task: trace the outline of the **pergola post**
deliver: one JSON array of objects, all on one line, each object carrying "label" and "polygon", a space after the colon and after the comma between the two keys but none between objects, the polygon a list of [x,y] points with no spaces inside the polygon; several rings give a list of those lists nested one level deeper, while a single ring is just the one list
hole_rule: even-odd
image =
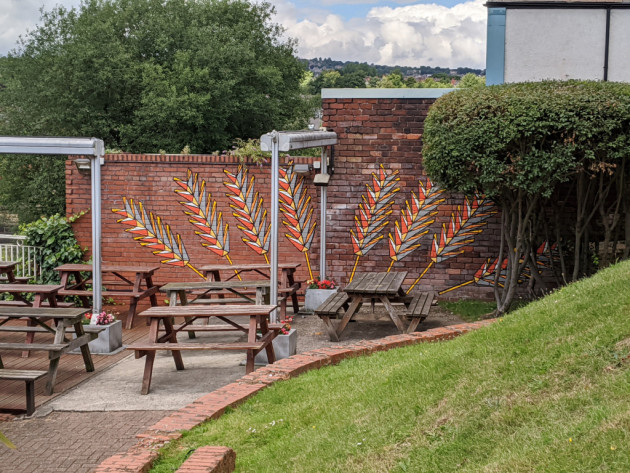
[{"label": "pergola post", "polygon": [[[279,207],[279,152],[287,152],[291,150],[331,146],[337,143],[337,136],[335,132],[319,131],[289,131],[279,132],[275,130],[260,137],[261,151],[272,152],[271,165],[271,216],[270,265],[270,303],[277,306],[278,286],[278,257]],[[326,193],[322,190],[322,214],[324,219],[322,223],[320,259],[320,272],[325,273],[325,254],[322,259],[321,253],[325,252],[325,217]],[[272,323],[277,322],[277,311],[273,311],[270,318]],[[322,174],[326,169],[326,164],[322,163]],[[322,155],[324,160],[324,152]]]},{"label": "pergola post", "polygon": [[[85,156],[90,156],[91,168],[91,199],[92,221],[92,249],[93,271],[93,315],[101,313],[102,305],[101,243],[101,173],[100,166],[101,160],[104,156],[105,147],[102,139],[92,138],[57,137],[22,137],[0,136],[0,154],[66,155]],[[92,316],[91,324],[96,324],[96,317]]]}]

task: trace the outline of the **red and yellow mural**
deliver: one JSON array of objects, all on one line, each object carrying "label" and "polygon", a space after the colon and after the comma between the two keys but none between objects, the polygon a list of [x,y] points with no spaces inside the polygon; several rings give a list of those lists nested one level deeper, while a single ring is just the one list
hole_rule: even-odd
[{"label": "red and yellow mural", "polygon": [[[462,254],[484,230],[489,219],[497,212],[492,202],[481,194],[465,198],[446,222],[439,223],[439,216],[444,214],[446,195],[442,189],[428,178],[420,179],[400,206],[400,211],[389,230],[390,221],[394,215],[396,197],[401,191],[399,170],[389,171],[381,164],[371,175],[354,216],[353,228],[349,229],[349,237],[354,257],[353,268],[348,267],[350,282],[360,265],[360,260],[386,236],[389,258],[388,272],[419,248],[425,239],[429,244],[426,264],[421,262],[408,293],[417,285],[432,267]],[[176,195],[184,213],[203,247],[232,264],[230,252],[230,226],[220,208],[221,203],[212,197],[206,182],[199,174],[188,168],[186,178],[174,177]],[[244,245],[268,263],[269,242],[272,229],[268,218],[264,199],[256,189],[255,177],[250,175],[247,166],[240,164],[235,171],[223,169],[227,201]],[[317,225],[313,202],[304,176],[297,174],[292,162],[280,168],[279,185],[279,200],[285,239],[304,256],[309,278],[314,278],[310,255]],[[160,257],[163,264],[188,268],[203,277],[191,262],[180,235],[172,231],[170,226],[152,212],[146,210],[142,202],[123,197],[123,208],[111,210],[120,217],[115,221],[129,227],[125,231],[131,233],[134,239]],[[440,294],[445,294],[470,285],[490,287],[504,279],[505,261],[499,263],[498,259],[487,258],[476,271],[471,279],[441,290]],[[536,251],[537,272],[541,272],[553,265],[553,253],[555,246],[545,242]],[[522,282],[531,278],[531,269],[526,267],[521,277]],[[441,225],[432,234],[432,240],[428,236],[435,225]]]}]

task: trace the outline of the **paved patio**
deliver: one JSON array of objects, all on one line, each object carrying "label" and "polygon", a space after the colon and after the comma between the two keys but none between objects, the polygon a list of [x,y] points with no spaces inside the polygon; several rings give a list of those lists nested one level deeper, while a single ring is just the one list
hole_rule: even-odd
[{"label": "paved patio", "polygon": [[[82,383],[50,398],[38,395],[39,407],[32,419],[0,419],[0,428],[19,448],[15,451],[0,447],[0,473],[45,473],[50,472],[87,473],[102,461],[115,453],[125,451],[136,442],[135,435],[145,430],[159,420],[196,399],[243,376],[246,369],[240,364],[245,354],[213,352],[184,354],[185,371],[176,372],[171,358],[165,354],[158,356],[151,393],[145,396],[139,395],[144,359],[137,360],[126,351],[118,361],[109,362],[107,366],[97,365],[96,374],[89,379],[79,374]],[[293,322],[299,333],[298,352],[337,345],[329,341],[323,324],[316,316],[298,317]],[[396,333],[394,326],[379,315],[366,312],[360,324],[352,324],[344,334],[343,343],[365,339],[375,339]],[[425,321],[422,328],[426,329],[458,323],[459,318],[437,311]],[[238,334],[204,334],[201,336],[239,337]],[[95,356],[97,363],[103,363],[102,359],[114,359],[108,356]],[[55,439],[55,445],[50,442],[41,447],[44,439]],[[143,326],[133,330],[145,333],[147,327]]]}]

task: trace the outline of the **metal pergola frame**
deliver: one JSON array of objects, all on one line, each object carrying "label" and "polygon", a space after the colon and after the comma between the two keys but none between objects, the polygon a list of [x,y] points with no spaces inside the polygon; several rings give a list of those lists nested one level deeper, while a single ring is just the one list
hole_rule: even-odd
[{"label": "metal pergola frame", "polygon": [[[101,139],[93,138],[53,137],[22,137],[0,136],[0,154],[28,154],[51,155],[81,155],[90,157],[91,181],[91,202],[92,236],[93,291],[93,314],[100,314],[102,307],[101,243],[101,173],[100,164],[105,152],[104,143]],[[92,317],[92,324],[96,323],[96,317]]]},{"label": "metal pergola frame", "polygon": [[[279,152],[286,152],[299,149],[322,147],[321,174],[327,174],[327,156],[324,150],[325,147],[334,145],[338,142],[336,132],[320,131],[283,131],[279,132],[275,130],[260,137],[261,151],[272,152],[271,171],[271,231],[270,251],[271,255],[270,264],[270,303],[277,306],[278,288],[278,260],[279,204]],[[326,220],[327,186],[321,186],[320,213],[320,277],[325,278],[326,268]],[[277,320],[277,310],[271,314],[271,320],[274,324]]]}]

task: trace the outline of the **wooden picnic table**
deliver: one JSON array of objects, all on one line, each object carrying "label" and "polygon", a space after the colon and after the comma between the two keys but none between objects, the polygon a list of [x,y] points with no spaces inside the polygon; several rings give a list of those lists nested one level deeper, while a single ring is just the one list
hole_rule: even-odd
[{"label": "wooden picnic table", "polygon": [[15,276],[15,270],[18,262],[5,261],[7,262],[0,261],[0,282],[13,284],[18,283],[27,283],[29,279],[28,277],[19,277]]},{"label": "wooden picnic table", "polygon": [[[151,306],[157,306],[157,296],[158,286],[154,284],[152,279],[153,275],[161,266],[124,265],[104,263],[101,267],[102,274],[110,274],[114,276],[115,280],[102,283],[105,287],[102,293],[103,297],[129,297],[129,308],[126,323],[126,329],[132,328],[138,300],[150,297]],[[85,278],[82,273],[92,273],[93,267],[89,264],[64,264],[54,269],[60,273],[62,288],[59,292],[59,296],[78,296],[83,306],[87,308],[91,306],[89,298],[93,297],[93,291],[86,286],[92,283],[91,278]]]},{"label": "wooden picnic table", "polygon": [[[36,332],[48,333],[54,336],[52,343],[6,343],[0,342],[0,351],[47,351],[49,358],[49,363],[45,393],[50,396],[53,392],[60,356],[74,349],[80,348],[87,372],[95,371],[88,344],[93,337],[89,334],[84,333],[82,322],[85,312],[82,308],[17,307],[0,307],[0,337],[2,333],[25,332],[32,335]],[[25,327],[23,326],[7,325],[8,320],[29,319],[30,325]],[[76,339],[69,338],[66,330],[72,326]],[[54,326],[49,326],[45,322],[53,319]],[[4,368],[3,363],[0,356],[0,368]]]},{"label": "wooden picnic table", "polygon": [[[16,304],[20,306],[39,307],[45,302],[51,307],[57,307],[57,302],[56,297],[63,286],[59,285],[43,285],[31,284],[14,283],[10,284],[4,284],[0,285],[0,293],[8,293],[14,296],[15,301],[0,301],[0,306],[15,306]],[[31,302],[26,299],[25,294],[33,294],[35,299]]]},{"label": "wooden picnic table", "polygon": [[[237,277],[254,276],[254,279],[269,280],[271,273],[269,264],[213,264],[201,266],[200,269],[209,280],[216,281],[230,281]],[[299,311],[299,304],[297,295],[297,291],[301,288],[301,283],[295,281],[295,272],[302,265],[299,263],[281,263],[277,265],[280,272],[278,294],[280,295],[279,300],[280,314],[283,319],[286,317],[286,301],[290,297],[295,314]],[[218,296],[223,297],[220,293]]]},{"label": "wooden picnic table", "polygon": [[[264,349],[271,364],[276,360],[272,342],[280,328],[271,326],[268,322],[269,314],[277,307],[273,305],[242,305],[200,306],[189,305],[173,307],[153,307],[137,315],[150,321],[150,326],[147,343],[138,343],[125,347],[135,351],[136,358],[146,356],[141,394],[149,393],[156,350],[170,350],[177,370],[183,370],[184,366],[181,351],[214,350],[243,350],[247,351],[246,373],[253,371],[255,355]],[[230,330],[240,330],[247,334],[247,342],[217,343],[178,343],[177,333],[183,330],[187,331],[194,330],[223,332],[226,328]],[[198,325],[193,323],[199,319],[209,319],[214,317],[226,323],[221,325]],[[232,318],[247,317],[249,322],[244,325],[234,322]],[[173,325],[173,319],[177,317],[183,317],[186,322],[180,325]]]},{"label": "wooden picnic table", "polygon": [[[169,305],[176,306],[178,296],[181,305],[194,304],[221,304],[237,302],[244,303],[253,303],[259,305],[263,304],[268,296],[270,285],[270,280],[254,280],[240,281],[214,281],[192,282],[183,282],[169,283],[161,287],[160,291],[166,293],[169,300]],[[236,296],[235,300],[233,299],[208,299],[206,296],[218,291],[226,291]],[[255,299],[248,296],[247,289],[256,291]],[[194,298],[189,301],[187,294],[193,292]]]},{"label": "wooden picnic table", "polygon": [[[408,296],[402,288],[402,284],[408,272],[402,272],[390,272],[356,273],[352,282],[347,285],[342,291],[325,302],[315,310],[326,326],[331,340],[338,341],[348,324],[360,309],[362,304],[366,300],[382,302],[390,319],[396,326],[400,333],[410,332],[414,330],[419,322],[425,319],[434,297],[434,293],[418,293]],[[405,315],[411,317],[412,321],[408,328],[401,316],[393,306],[393,303],[403,303],[406,309]],[[342,318],[335,328],[332,319],[342,306],[346,307]]]}]

